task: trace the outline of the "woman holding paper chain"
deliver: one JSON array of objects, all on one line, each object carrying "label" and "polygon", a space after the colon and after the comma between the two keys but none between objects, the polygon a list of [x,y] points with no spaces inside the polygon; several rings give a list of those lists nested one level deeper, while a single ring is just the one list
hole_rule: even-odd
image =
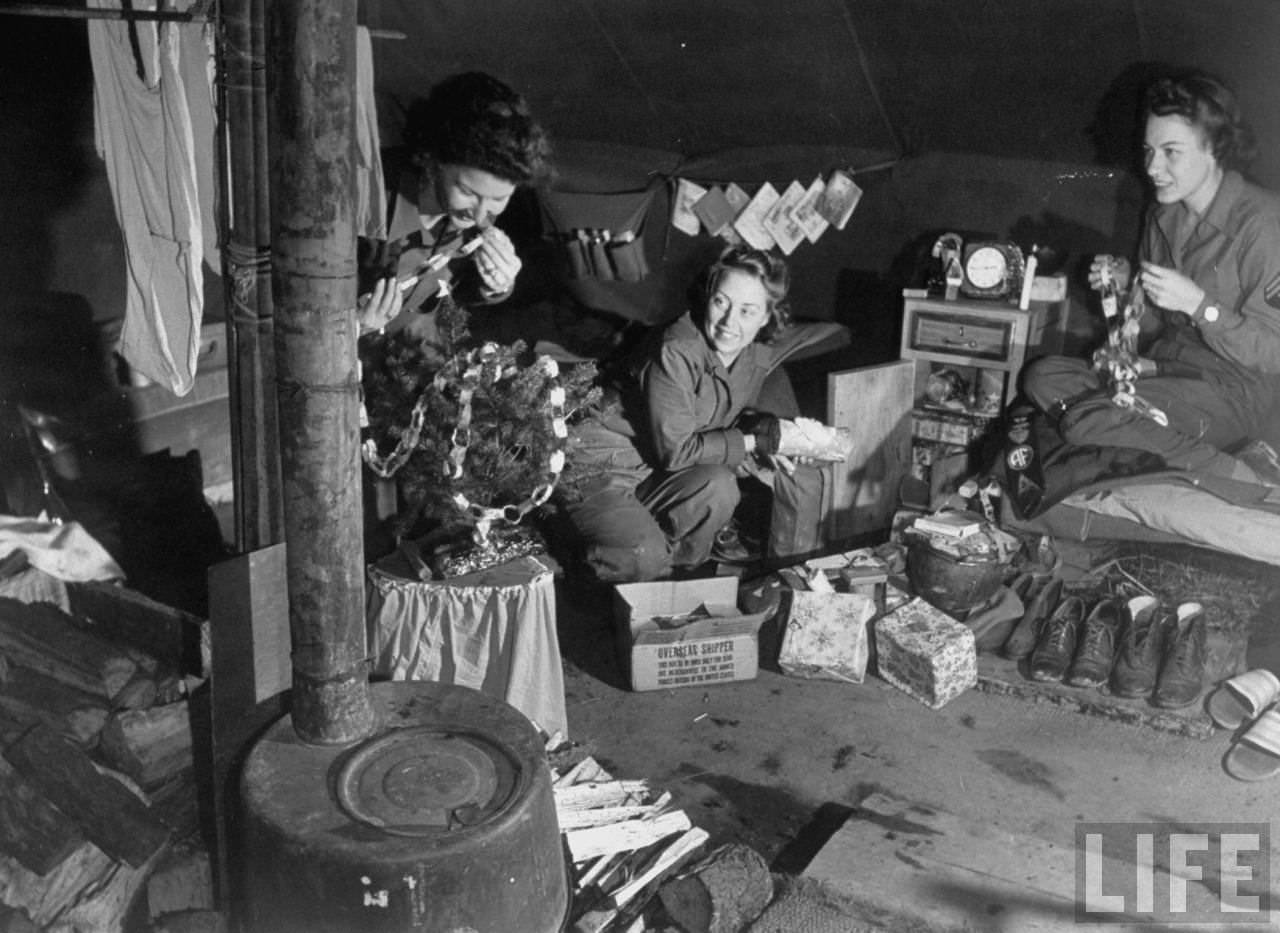
[{"label": "woman holding paper chain", "polygon": [[[1280,464],[1260,436],[1280,386],[1280,199],[1248,182],[1228,165],[1247,156],[1249,136],[1232,93],[1218,81],[1197,71],[1155,82],[1145,95],[1144,160],[1155,198],[1140,243],[1140,269],[1136,282],[1147,298],[1139,344],[1140,360],[1135,394],[1167,416],[1167,426],[1142,413],[1114,405],[1100,375],[1084,360],[1050,356],[1031,364],[1024,387],[1031,400],[1054,419],[1067,444],[1134,449],[1158,455],[1168,468],[1198,471],[1252,483],[1280,484]],[[1090,269],[1090,285],[1099,289],[1104,267],[1112,269],[1121,294],[1131,279],[1129,262],[1100,255]]]},{"label": "woman holding paper chain", "polygon": [[752,473],[773,483],[773,501],[768,550],[770,558],[793,556],[817,548],[824,484],[823,468],[777,455],[779,418],[753,409],[768,374],[797,349],[830,336],[824,328],[788,328],[788,268],[780,257],[745,247],[730,247],[710,266],[700,306],[669,324],[620,391],[620,397],[598,416],[578,426],[571,440],[575,462],[603,472],[590,478],[581,500],[568,505],[569,517],[585,547],[585,558],[599,579],[616,582],[656,579],[707,562],[740,501],[738,479]]},{"label": "woman holding paper chain", "polygon": [[469,72],[444,79],[410,110],[404,133],[405,156],[386,168],[390,191],[387,239],[359,241],[359,260],[363,292],[358,309],[362,333],[409,326],[429,341],[434,334],[433,315],[415,317],[402,311],[432,311],[443,287],[450,288],[463,304],[492,304],[505,300],[512,292],[522,264],[508,236],[494,224],[518,187],[538,179],[549,170],[549,146],[543,129],[532,117],[524,98],[504,83],[482,72]]}]

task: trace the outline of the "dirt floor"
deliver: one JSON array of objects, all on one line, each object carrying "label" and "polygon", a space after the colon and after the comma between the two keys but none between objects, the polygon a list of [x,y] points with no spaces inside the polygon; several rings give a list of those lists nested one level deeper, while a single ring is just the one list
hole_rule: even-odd
[{"label": "dirt floor", "polygon": [[[1264,821],[1275,811],[1278,783],[1240,783],[1226,774],[1221,764],[1231,736],[1219,730],[1207,739],[1188,738],[1146,726],[1121,723],[1047,703],[971,690],[935,712],[871,674],[861,685],[787,677],[770,664],[753,681],[641,693],[628,691],[617,659],[607,603],[562,582],[559,612],[571,738],[618,777],[646,778],[657,788],[669,790],[695,823],[710,831],[714,842],[740,841],[755,847],[778,873],[797,875],[859,803],[876,791],[994,828],[1032,836],[1072,849],[1076,821],[1156,821],[1179,825],[1200,821]],[[1242,585],[1273,594],[1274,569],[1237,565]],[[1253,624],[1271,625],[1280,605],[1263,603]],[[970,929],[995,929],[986,916],[974,916]]]}]

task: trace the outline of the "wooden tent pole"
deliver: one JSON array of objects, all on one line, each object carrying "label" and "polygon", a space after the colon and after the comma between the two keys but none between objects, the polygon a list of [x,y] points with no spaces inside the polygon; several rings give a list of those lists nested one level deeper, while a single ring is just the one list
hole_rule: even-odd
[{"label": "wooden tent pole", "polygon": [[242,554],[284,541],[273,336],[267,136],[264,0],[223,0],[221,8],[220,54],[223,191],[222,214],[226,231],[223,257],[229,353],[232,454],[236,550]]},{"label": "wooden tent pole", "polygon": [[292,722],[299,739],[316,744],[347,744],[371,734],[375,725],[368,682],[364,630],[362,521],[359,447],[356,294],[355,170],[356,0],[275,0],[267,6],[267,80],[275,337],[292,657]]}]

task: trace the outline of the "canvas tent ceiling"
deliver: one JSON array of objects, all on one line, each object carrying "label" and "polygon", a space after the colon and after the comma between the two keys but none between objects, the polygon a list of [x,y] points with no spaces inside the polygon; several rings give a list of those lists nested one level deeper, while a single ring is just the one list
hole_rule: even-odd
[{"label": "canvas tent ceiling", "polygon": [[733,0],[541,0],[365,0],[361,19],[372,27],[405,33],[405,41],[380,41],[375,50],[385,132],[393,140],[400,108],[444,75],[467,69],[488,69],[523,90],[557,137],[603,141],[696,156],[738,147],[839,146],[898,153],[957,152],[1085,164],[1126,163],[1135,87],[1155,63],[1198,66],[1218,73],[1235,87],[1258,133],[1262,154],[1253,172],[1265,185],[1280,186],[1280,57],[1273,52],[1280,35],[1280,4],[1270,0],[800,0],[786,3]]}]

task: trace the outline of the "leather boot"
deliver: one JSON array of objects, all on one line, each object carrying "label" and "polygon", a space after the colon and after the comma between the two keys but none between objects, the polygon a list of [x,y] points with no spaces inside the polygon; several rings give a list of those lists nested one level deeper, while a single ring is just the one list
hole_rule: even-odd
[{"label": "leather boot", "polygon": [[1121,636],[1116,662],[1111,679],[1111,693],[1117,696],[1128,698],[1148,697],[1154,691],[1164,645],[1165,635],[1174,617],[1172,611],[1153,596],[1139,596],[1129,600],[1126,609],[1126,626]]},{"label": "leather boot", "polygon": [[1071,595],[1062,600],[1044,624],[1030,660],[1030,671],[1032,679],[1049,682],[1062,680],[1074,657],[1078,634],[1086,613],[1086,607],[1082,597]]},{"label": "leather boot", "polygon": [[1182,603],[1176,610],[1176,628],[1167,643],[1152,702],[1159,707],[1169,709],[1183,708],[1194,702],[1200,696],[1207,657],[1207,631],[1203,607],[1197,603]]}]

